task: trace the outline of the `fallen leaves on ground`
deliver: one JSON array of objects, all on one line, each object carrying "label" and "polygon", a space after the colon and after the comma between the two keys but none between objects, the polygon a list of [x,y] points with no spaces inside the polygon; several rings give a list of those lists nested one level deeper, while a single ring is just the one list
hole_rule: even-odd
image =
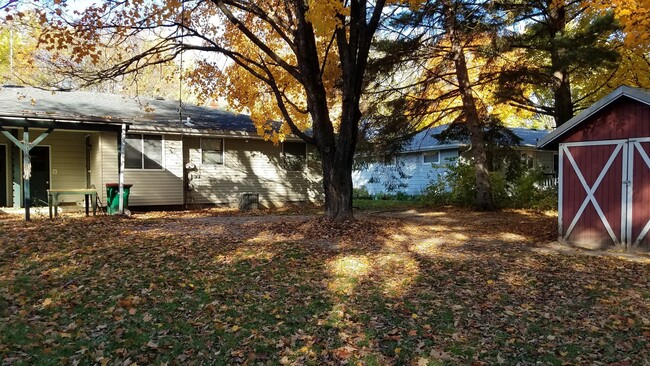
[{"label": "fallen leaves on ground", "polygon": [[642,364],[650,358],[650,265],[647,260],[630,261],[615,257],[549,250],[547,244],[553,240],[556,216],[524,211],[507,211],[496,214],[451,209],[399,214],[358,215],[356,222],[335,224],[313,215],[217,212],[213,211],[139,214],[129,219],[105,216],[93,218],[71,217],[25,223],[13,216],[0,216],[0,356],[3,364],[89,364],[110,365],[161,364],[337,364],[480,365],[503,364]]}]

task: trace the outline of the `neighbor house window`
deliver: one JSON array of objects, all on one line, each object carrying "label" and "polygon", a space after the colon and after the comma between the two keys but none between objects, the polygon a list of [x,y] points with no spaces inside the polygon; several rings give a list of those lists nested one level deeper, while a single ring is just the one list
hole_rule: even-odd
[{"label": "neighbor house window", "polygon": [[201,144],[202,164],[215,165],[219,165],[223,164],[224,160],[224,143],[223,139],[213,138],[201,138]]},{"label": "neighbor house window", "polygon": [[130,134],[126,134],[125,157],[125,167],[131,169],[162,169],[163,163],[163,143],[162,136],[158,135]]},{"label": "neighbor house window", "polygon": [[440,153],[437,151],[433,151],[435,152],[425,152],[423,155],[423,162],[426,163],[440,163]]},{"label": "neighbor house window", "polygon": [[383,165],[388,166],[392,166],[396,165],[397,158],[395,156],[389,155],[387,155],[383,157]]},{"label": "neighbor house window", "polygon": [[534,158],[532,154],[533,153],[522,152],[521,154],[521,158],[523,167],[530,169],[532,169],[534,166]]},{"label": "neighbor house window", "polygon": [[285,142],[282,144],[283,152],[282,150],[283,155],[284,163],[286,170],[293,171],[300,171],[304,169],[306,162],[306,144],[301,142]]}]

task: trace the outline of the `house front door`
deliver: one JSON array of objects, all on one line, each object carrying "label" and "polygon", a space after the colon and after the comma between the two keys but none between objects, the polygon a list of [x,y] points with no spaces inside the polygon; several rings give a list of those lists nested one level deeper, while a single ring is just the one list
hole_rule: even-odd
[{"label": "house front door", "polygon": [[6,207],[7,205],[7,145],[0,145],[0,207]]},{"label": "house front door", "polygon": [[38,146],[31,149],[30,154],[32,164],[32,168],[30,182],[30,186],[31,206],[42,206],[47,205],[47,190],[50,189],[50,147]]}]

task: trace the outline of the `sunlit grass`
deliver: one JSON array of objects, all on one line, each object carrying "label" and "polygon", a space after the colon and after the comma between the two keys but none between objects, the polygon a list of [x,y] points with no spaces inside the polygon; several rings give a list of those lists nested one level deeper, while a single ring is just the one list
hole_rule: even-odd
[{"label": "sunlit grass", "polygon": [[222,212],[155,214],[129,219],[83,217],[26,223],[0,219],[0,356],[6,364],[272,364],[402,364],[406,365],[511,364],[586,364],[628,362],[641,365],[648,357],[650,291],[641,279],[650,278],[648,264],[610,257],[584,256],[574,251],[568,256],[556,248],[538,244],[537,233],[554,228],[556,219],[525,211],[508,211],[495,215],[445,210],[428,212],[415,218],[358,217],[358,222],[339,226],[316,219],[254,220],[233,219]]},{"label": "sunlit grass", "polygon": [[327,286],[330,291],[337,294],[352,294],[359,282],[365,278],[372,269],[370,261],[366,256],[345,256],[333,260],[328,266],[331,278]]}]

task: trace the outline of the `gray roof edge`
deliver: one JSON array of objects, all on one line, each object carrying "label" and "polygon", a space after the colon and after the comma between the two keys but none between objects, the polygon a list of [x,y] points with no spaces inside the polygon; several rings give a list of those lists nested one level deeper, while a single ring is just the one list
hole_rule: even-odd
[{"label": "gray roof edge", "polygon": [[[265,140],[265,137],[257,134],[257,132],[223,130],[201,129],[181,127],[154,127],[147,125],[134,125],[129,128],[129,133],[141,133],[177,135],[215,137],[220,137],[248,139]],[[294,135],[288,135],[284,141],[295,142],[300,142],[304,140]]]},{"label": "gray roof edge", "polygon": [[461,144],[457,143],[455,144],[437,145],[420,147],[416,149],[409,149],[401,151],[399,152],[402,153],[413,153],[429,151],[434,151],[459,148],[459,147],[464,146],[467,144]]},{"label": "gray roof edge", "polygon": [[22,119],[27,120],[31,119],[36,120],[45,120],[67,122],[84,122],[108,124],[130,124],[132,123],[121,118],[111,118],[95,116],[80,116],[56,114],[32,113],[24,112],[26,113],[4,113],[0,114],[0,118],[15,119]]},{"label": "gray roof edge", "polygon": [[638,88],[631,87],[626,85],[622,85],[617,88],[596,102],[576,116],[572,118],[541,139],[537,144],[537,148],[543,148],[550,144],[571,129],[621,97],[625,96],[634,100],[650,105],[650,93]]}]

